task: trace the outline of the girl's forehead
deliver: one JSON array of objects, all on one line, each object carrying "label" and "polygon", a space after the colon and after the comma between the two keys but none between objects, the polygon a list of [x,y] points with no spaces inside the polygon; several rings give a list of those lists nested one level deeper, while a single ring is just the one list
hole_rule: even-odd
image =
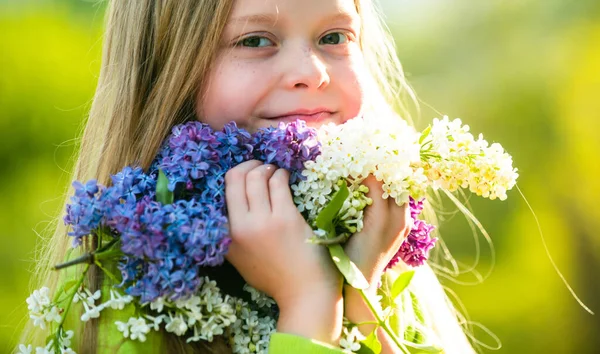
[{"label": "girl's forehead", "polygon": [[235,0],[233,8],[228,23],[233,24],[241,22],[247,23],[259,21],[259,22],[275,24],[279,21],[287,21],[290,17],[299,18],[312,19],[326,17],[357,17],[358,14],[356,9],[355,0]]}]

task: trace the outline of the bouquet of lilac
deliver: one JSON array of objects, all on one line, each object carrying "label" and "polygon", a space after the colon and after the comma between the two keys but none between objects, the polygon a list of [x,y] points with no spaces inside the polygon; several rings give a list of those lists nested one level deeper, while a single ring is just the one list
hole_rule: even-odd
[{"label": "bouquet of lilac", "polygon": [[[505,199],[507,190],[514,185],[517,175],[509,155],[497,144],[489,145],[480,137],[476,141],[458,119],[450,122],[445,116],[420,134],[402,121],[379,121],[366,124],[364,119],[356,118],[338,126],[328,125],[317,130],[309,128],[301,121],[263,129],[251,134],[231,123],[218,132],[199,122],[190,122],[174,127],[148,171],[128,166],[112,177],[112,186],[101,186],[94,181],[72,183],[75,190],[63,221],[71,227],[69,234],[75,248],[94,235],[98,245],[95,251],[60,265],[57,269],[80,263],[88,263],[80,278],[67,285],[50,301],[47,287],[36,291],[28,300],[30,316],[43,330],[48,324],[52,333],[45,348],[36,348],[43,352],[68,352],[73,332],[63,329],[64,319],[72,302],[81,302],[84,308],[82,322],[100,316],[100,312],[108,308],[119,310],[131,305],[143,310],[141,315],[115,324],[127,339],[144,341],[146,334],[163,326],[168,332],[187,337],[187,341],[212,340],[215,335],[224,335],[236,353],[266,352],[270,335],[275,329],[277,309],[273,300],[242,282],[240,286],[245,292],[223,292],[213,278],[226,264],[224,259],[230,243],[224,189],[224,174],[242,161],[256,159],[290,170],[290,186],[299,210],[314,229],[314,237],[309,241],[325,245],[347,282],[358,289],[366,288],[366,280],[343,252],[342,244],[354,233],[362,229],[363,210],[373,201],[366,196],[368,189],[360,183],[371,174],[383,183],[383,198],[394,198],[399,205],[410,203],[413,228],[388,267],[402,261],[411,266],[423,265],[437,239],[429,237],[433,227],[417,217],[423,208],[423,199],[428,188],[452,191],[462,187],[484,197]],[[98,291],[93,293],[81,285],[91,264],[98,267],[115,283],[106,302],[96,305],[102,294]],[[378,353],[374,331],[365,340],[354,325],[345,327],[341,346],[350,352],[365,346]],[[404,353],[407,346],[436,352],[436,347],[400,338],[390,330],[386,320],[361,290],[378,321]],[[394,286],[396,297],[407,285],[408,272]],[[111,263],[121,272],[120,277],[112,272]],[[23,353],[31,348],[21,344]]]}]

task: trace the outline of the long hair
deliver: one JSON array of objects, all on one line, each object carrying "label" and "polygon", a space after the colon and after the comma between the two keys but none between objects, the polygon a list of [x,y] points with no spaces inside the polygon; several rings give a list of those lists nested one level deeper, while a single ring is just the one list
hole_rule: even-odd
[{"label": "long hair", "polygon": [[[110,177],[125,166],[136,164],[147,170],[173,125],[200,118],[195,115],[196,99],[207,84],[208,74],[219,48],[222,32],[233,6],[233,0],[141,0],[131,1],[109,0],[107,5],[101,69],[95,94],[80,144],[79,153],[70,179],[82,181],[97,179],[100,184],[109,185]],[[392,40],[371,0],[354,0],[362,21],[361,44],[374,89],[366,101],[372,107],[395,109],[398,115],[410,121],[409,106],[418,107],[416,97],[404,77]],[[435,308],[432,318],[447,353],[467,353],[473,351],[457,320],[457,316],[435,276],[425,277],[419,271],[416,277],[423,280],[415,283],[415,293],[431,294],[422,304],[424,308]],[[36,260],[32,286],[36,288],[45,285],[55,292],[61,280],[51,266],[63,261],[71,245],[61,215],[55,221],[53,233],[44,244]],[[163,333],[167,352],[189,352],[201,350],[200,345],[206,345],[204,349],[219,353],[228,351],[223,342],[190,346],[171,334]],[[80,352],[93,353],[97,347],[98,321],[89,321],[79,332],[78,342],[73,347]],[[37,334],[30,320],[22,334],[22,342],[42,345],[45,337]],[[86,286],[97,289],[102,282],[102,273],[90,271]],[[88,250],[94,250],[94,239],[83,245]],[[69,188],[65,194],[65,205],[70,194]]]}]

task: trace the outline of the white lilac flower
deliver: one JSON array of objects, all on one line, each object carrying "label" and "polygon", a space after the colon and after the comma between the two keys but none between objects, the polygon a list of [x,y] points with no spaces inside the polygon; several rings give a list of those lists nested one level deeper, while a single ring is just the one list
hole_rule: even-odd
[{"label": "white lilac flower", "polygon": [[159,331],[160,327],[160,324],[164,322],[164,320],[168,317],[165,315],[161,315],[154,317],[155,316],[145,315],[145,318],[151,322],[149,325],[151,329],[155,331]]},{"label": "white lilac flower", "polygon": [[138,340],[141,342],[145,342],[146,336],[151,330],[156,328],[154,323],[150,325],[147,324],[145,318],[141,317],[130,317],[127,323],[119,321],[114,321],[118,331],[122,332],[124,338],[129,338],[133,340]]},{"label": "white lilac flower", "polygon": [[98,290],[93,293],[89,290],[89,289],[85,288],[83,290],[79,290],[75,295],[73,301],[76,302],[81,301],[86,303],[90,306],[95,306],[95,300],[99,300],[101,296],[101,292],[102,291]]},{"label": "white lilac flower", "polygon": [[169,316],[166,320],[166,324],[165,328],[167,332],[173,333],[179,336],[182,336],[188,330],[187,321],[184,320],[183,316],[180,314],[175,316],[169,315]]},{"label": "white lilac flower", "polygon": [[[46,346],[47,347],[36,347],[36,354],[53,354],[55,353],[54,348]],[[52,344],[52,341],[50,341],[49,345]]]},{"label": "white lilac flower", "polygon": [[66,330],[68,331],[63,331],[61,335],[61,347],[70,347],[71,345],[71,339],[73,338],[74,334],[75,333],[71,330]]},{"label": "white lilac flower", "polygon": [[350,330],[348,327],[344,326],[342,335],[340,339],[339,344],[345,353],[351,353],[356,352],[360,349],[361,345],[360,346],[360,341],[364,340],[365,338],[359,330],[357,326],[352,326]]},{"label": "white lilac flower", "polygon": [[102,304],[102,308],[109,307],[114,310],[120,310],[124,309],[125,305],[126,305],[133,301],[133,297],[129,295],[122,295],[117,291],[111,288],[110,293],[110,298],[106,303]]},{"label": "white lilac flower", "polygon": [[427,155],[422,164],[424,172],[434,189],[443,188],[451,192],[461,188],[467,188],[477,195],[492,199],[498,198],[502,200],[506,199],[506,191],[514,186],[518,177],[517,171],[512,165],[512,157],[506,153],[500,144],[495,143],[491,145],[480,135],[477,140],[470,134],[468,125],[462,125],[460,118],[450,121],[446,115],[441,120],[435,118],[427,140]]},{"label": "white lilac flower", "polygon": [[243,288],[245,291],[249,292],[251,296],[251,300],[256,303],[259,307],[271,307],[276,304],[273,298],[270,297],[264,293],[259,291],[251,286],[247,284],[245,284]]},{"label": "white lilac flower", "polygon": [[150,308],[153,310],[157,311],[158,313],[162,312],[165,304],[165,297],[159,297],[154,300],[155,301],[150,302]]},{"label": "white lilac flower", "polygon": [[[158,330],[160,324],[165,322],[165,330],[180,336],[188,334],[191,330],[194,334],[187,339],[188,342],[203,340],[212,341],[215,336],[222,335],[227,327],[236,321],[236,313],[230,302],[229,296],[223,296],[215,281],[204,276],[201,288],[193,295],[172,300],[160,297],[150,303],[150,309],[162,313],[157,317],[146,315],[146,319],[152,322],[148,325],[154,330]],[[121,323],[122,330],[129,329],[126,325]]]},{"label": "white lilac flower", "polygon": [[81,321],[85,322],[88,321],[93,318],[98,318],[100,315],[100,310],[102,309],[94,305],[90,306],[87,301],[84,301],[83,304],[85,312],[81,315]]},{"label": "white lilac flower", "polygon": [[49,295],[49,288],[43,287],[37,290],[36,290],[28,297],[26,301],[28,305],[29,313],[30,317],[33,321],[34,326],[38,326],[42,329],[46,329],[46,325],[54,321],[58,324],[61,320],[61,315],[62,309],[56,306],[55,304],[51,302]]},{"label": "white lilac flower", "polygon": [[250,309],[248,303],[240,299],[231,299],[232,307],[236,309],[237,320],[227,329],[234,354],[235,353],[267,353],[270,335],[275,332],[276,322],[273,318],[266,316],[259,316],[257,312]]},{"label": "white lilac flower", "polygon": [[121,321],[115,321],[115,325],[116,325],[118,331],[122,332],[124,337],[127,338],[129,337],[129,324]]},{"label": "white lilac flower", "polygon": [[31,354],[33,349],[31,344],[27,345],[27,346],[23,344],[19,344],[18,348],[18,352],[15,354]]},{"label": "white lilac flower", "polygon": [[131,317],[128,322],[130,335],[129,334],[129,338],[133,340],[138,340],[145,343],[146,338],[146,334],[150,333],[150,328],[143,317],[135,318]]},{"label": "white lilac flower", "polygon": [[34,312],[42,312],[44,308],[49,306],[51,302],[49,296],[49,287],[43,287],[38,290],[34,290],[34,292],[27,298],[26,303],[27,301],[29,311]]},{"label": "white lilac flower", "polygon": [[101,295],[101,291],[97,290],[93,294],[89,289],[85,288],[84,289],[78,290],[74,296],[73,302],[81,302],[84,308],[84,312],[81,316],[81,320],[85,322],[91,319],[100,317],[100,312],[106,308],[110,304],[110,300],[106,303],[102,304],[98,306],[95,304],[96,300],[100,299]]},{"label": "white lilac flower", "polygon": [[380,123],[367,122],[361,118],[355,118],[341,125],[327,124],[318,129],[318,138],[322,145],[322,153],[313,161],[305,161],[304,179],[291,186],[298,209],[306,215],[309,221],[314,221],[319,213],[328,203],[339,188],[340,179],[348,185],[350,196],[344,203],[340,212],[342,222],[348,236],[363,228],[363,209],[372,202],[366,195],[368,189],[360,185],[367,176],[372,175],[379,181],[383,182],[383,198],[394,198],[399,205],[408,202],[410,193],[422,195],[426,187],[426,178],[422,170],[418,165],[420,161],[420,146],[418,142],[419,134],[402,120],[385,121],[385,130]]},{"label": "white lilac flower", "polygon": [[36,354],[55,354],[54,345],[54,339],[51,339],[46,345],[45,347],[37,347],[35,348],[36,352]]},{"label": "white lilac flower", "polygon": [[[61,331],[58,340],[58,346],[60,349],[60,354],[76,354],[70,347],[71,343],[71,339],[75,333],[71,330],[66,331],[59,329]],[[35,347],[35,354],[55,354],[54,342],[54,338],[47,343],[45,347]],[[31,345],[19,344],[17,354],[32,354],[34,349]]]}]

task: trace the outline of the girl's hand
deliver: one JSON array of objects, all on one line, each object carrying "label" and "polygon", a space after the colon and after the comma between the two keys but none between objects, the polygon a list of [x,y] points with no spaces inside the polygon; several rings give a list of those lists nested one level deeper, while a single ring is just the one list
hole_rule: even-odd
[{"label": "girl's hand", "polygon": [[288,183],[289,173],[272,165],[266,165],[259,161],[254,160],[243,163],[228,171],[225,177],[226,197],[232,241],[226,258],[238,271],[249,284],[274,298],[280,309],[278,331],[288,332],[332,343],[337,340],[341,331],[343,304],[341,295],[342,279],[330,258],[326,248],[305,241],[312,236],[312,229],[305,221],[294,204]]},{"label": "girl's hand", "polygon": [[[363,230],[351,236],[344,248],[348,256],[358,267],[365,276],[371,286],[365,292],[373,299],[376,294],[379,282],[386,266],[395,254],[410,231],[410,209],[408,203],[398,207],[393,198],[382,199],[382,182],[377,182],[374,176],[370,176],[362,183],[370,188],[368,195],[374,202],[365,209]],[[357,290],[348,285],[344,289],[344,307],[345,315],[350,322],[357,323],[374,321],[375,318]],[[379,328],[378,337],[382,345],[382,353],[398,353],[396,346],[383,329]],[[364,324],[359,326],[359,329],[365,336],[373,331],[374,325]]]},{"label": "girl's hand", "polygon": [[365,209],[363,229],[350,237],[344,248],[347,254],[363,273],[371,285],[376,285],[388,263],[399,249],[405,238],[409,234],[411,225],[410,210],[408,203],[398,207],[393,198],[382,199],[382,183],[377,181],[374,176],[370,176],[362,183],[370,189],[367,194],[374,202]]}]

